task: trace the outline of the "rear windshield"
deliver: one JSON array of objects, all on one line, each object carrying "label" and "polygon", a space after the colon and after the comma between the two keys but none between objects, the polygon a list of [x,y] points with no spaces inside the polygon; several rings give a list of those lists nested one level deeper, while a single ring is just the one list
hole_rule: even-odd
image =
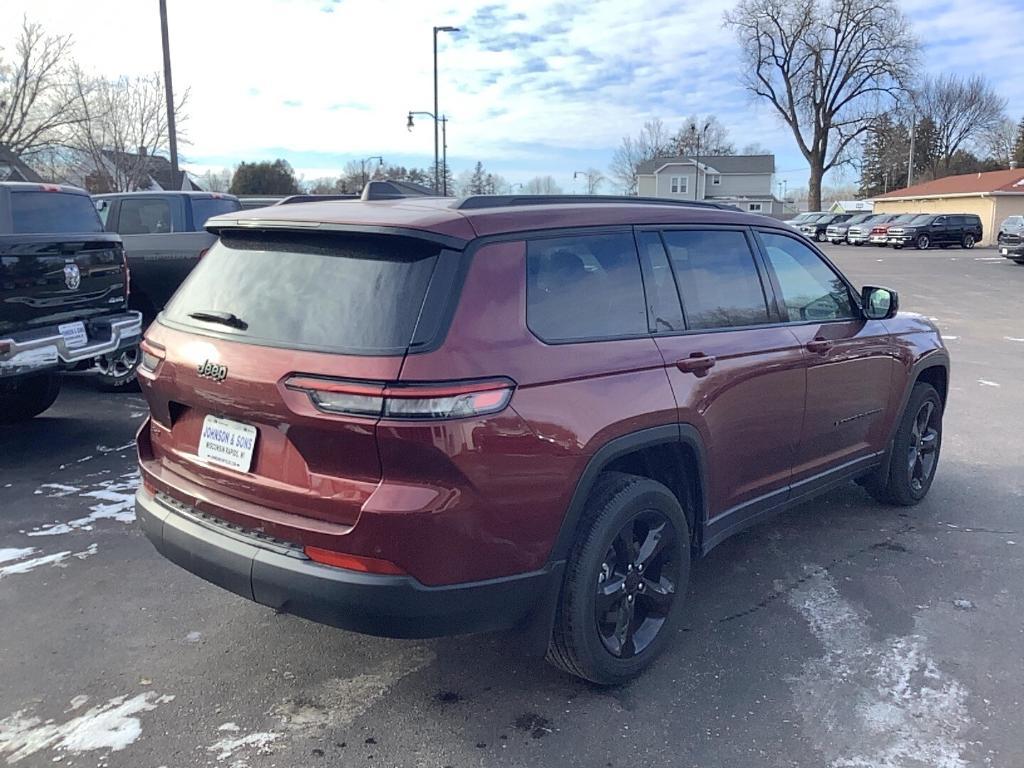
[{"label": "rear windshield", "polygon": [[58,234],[103,232],[103,226],[92,199],[86,195],[43,191],[12,191],[10,195],[14,234],[54,233]]},{"label": "rear windshield", "polygon": [[[224,233],[186,280],[163,312],[163,320],[192,330],[258,344],[359,354],[403,354],[409,346],[441,246],[412,238],[344,234]],[[195,314],[228,317],[227,323],[195,318]]]},{"label": "rear windshield", "polygon": [[237,200],[225,198],[192,198],[193,226],[196,231],[202,230],[205,223],[210,217],[240,210],[241,206]]}]

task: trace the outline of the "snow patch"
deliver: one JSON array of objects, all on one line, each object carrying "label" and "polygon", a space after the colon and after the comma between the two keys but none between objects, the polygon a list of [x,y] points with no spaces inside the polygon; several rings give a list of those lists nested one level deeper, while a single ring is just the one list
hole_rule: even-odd
[{"label": "snow patch", "polygon": [[1019,342],[1024,343],[1024,338],[1016,337],[1004,336],[1004,340],[1010,341],[1013,342]]},{"label": "snow patch", "polygon": [[67,712],[73,711],[79,709],[87,703],[90,696],[82,694],[74,697],[69,702],[70,706]]},{"label": "snow patch", "polygon": [[210,752],[216,752],[216,761],[224,761],[231,757],[238,749],[251,748],[256,750],[257,754],[271,754],[270,745],[282,736],[278,732],[255,732],[244,736],[231,738],[227,737],[219,740],[206,749]]},{"label": "snow patch", "polygon": [[943,335],[940,337],[944,340],[958,340],[960,336],[952,335]]},{"label": "snow patch", "polygon": [[70,557],[75,557],[79,559],[84,559],[96,554],[98,550],[97,544],[93,543],[84,550],[77,552],[73,552],[69,550],[42,556],[26,560],[21,560],[0,568],[0,580],[7,576],[27,573],[40,567],[48,565],[53,566],[59,566]]},{"label": "snow patch", "polygon": [[926,765],[935,768],[965,768],[963,733],[970,724],[966,706],[967,692],[959,682],[944,675],[928,653],[926,638],[918,634],[874,641],[863,617],[840,595],[827,572],[818,571],[789,596],[789,603],[803,615],[825,652],[823,657],[807,661],[800,675],[789,680],[797,708],[803,719],[805,731],[831,768],[903,768],[910,765]]},{"label": "snow patch", "polygon": [[135,441],[134,439],[122,445],[115,447],[111,447],[104,445],[97,445],[96,449],[98,452],[103,454],[114,453],[126,450],[135,446]]},{"label": "snow patch", "polygon": [[[74,754],[98,750],[121,751],[136,741],[143,731],[137,714],[153,710],[169,697],[158,697],[154,692],[146,692],[133,697],[119,696],[91,708],[82,714],[64,723],[58,723],[51,719],[44,722],[41,718],[27,715],[23,709],[0,721],[0,754],[7,754],[7,764],[14,764],[30,756],[47,749]],[[53,760],[64,757],[59,754]]]},{"label": "snow patch", "polygon": [[238,725],[233,722],[226,722],[218,727],[217,730],[223,732],[238,732],[240,729]]},{"label": "snow patch", "polygon": [[984,379],[979,378],[977,381],[980,385],[991,387],[1000,387],[999,383]]},{"label": "snow patch", "polygon": [[[55,523],[42,526],[40,530],[29,532],[28,536],[41,536],[62,535],[78,530],[92,530],[95,523],[100,520],[110,519],[129,524],[135,520],[134,495],[140,483],[140,474],[138,469],[120,476],[117,480],[103,480],[92,490],[73,489],[81,498],[96,499],[101,502],[90,507],[90,514],[84,517],[74,519],[64,523]],[[69,495],[62,492],[56,495]]]},{"label": "snow patch", "polygon": [[37,551],[33,546],[28,548],[0,548],[0,563],[23,559],[33,554]]},{"label": "snow patch", "polygon": [[34,491],[34,495],[41,495],[45,494],[48,498],[62,497],[71,495],[71,494],[80,492],[81,488],[74,486],[57,483],[46,483],[41,485]]},{"label": "snow patch", "polygon": [[197,631],[191,631],[185,636],[185,641],[189,643],[198,643],[201,639],[201,632]]}]

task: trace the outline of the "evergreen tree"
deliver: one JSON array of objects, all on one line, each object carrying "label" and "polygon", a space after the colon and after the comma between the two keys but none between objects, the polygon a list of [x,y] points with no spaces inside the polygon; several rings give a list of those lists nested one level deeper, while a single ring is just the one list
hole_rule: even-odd
[{"label": "evergreen tree", "polygon": [[468,189],[469,195],[479,195],[488,194],[487,185],[487,175],[483,167],[482,162],[478,161],[475,166],[471,177],[469,181]]}]

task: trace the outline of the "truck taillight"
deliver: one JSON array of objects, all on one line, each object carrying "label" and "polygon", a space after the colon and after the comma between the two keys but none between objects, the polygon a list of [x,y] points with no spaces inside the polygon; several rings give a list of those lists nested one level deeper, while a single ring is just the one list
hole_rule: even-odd
[{"label": "truck taillight", "polygon": [[365,382],[294,374],[284,382],[288,389],[305,392],[315,407],[325,412],[374,418],[432,420],[462,418],[499,412],[508,405],[516,384],[506,377],[483,380],[429,383],[393,383]]}]

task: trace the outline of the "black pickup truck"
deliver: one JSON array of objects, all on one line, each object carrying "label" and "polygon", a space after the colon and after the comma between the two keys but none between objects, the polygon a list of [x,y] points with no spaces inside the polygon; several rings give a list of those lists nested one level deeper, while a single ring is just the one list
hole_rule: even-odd
[{"label": "black pickup truck", "polygon": [[62,370],[87,367],[98,357],[137,351],[142,331],[140,313],[128,310],[128,274],[120,236],[105,232],[95,208],[86,191],[61,185],[0,182],[0,422],[12,422],[33,417],[49,408],[59,394]]}]

